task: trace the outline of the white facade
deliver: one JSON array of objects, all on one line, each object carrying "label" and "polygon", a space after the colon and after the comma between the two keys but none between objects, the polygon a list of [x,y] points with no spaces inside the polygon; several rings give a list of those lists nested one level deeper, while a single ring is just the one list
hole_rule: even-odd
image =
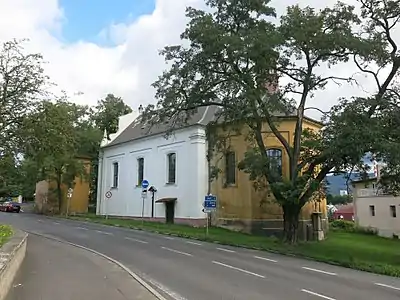
[{"label": "white facade", "polygon": [[[102,156],[99,161],[99,180],[97,204],[97,214],[104,215],[142,217],[142,189],[139,183],[138,159],[144,159],[144,179],[148,180],[150,185],[156,188],[155,200],[163,198],[177,198],[175,205],[174,215],[175,219],[203,219],[202,205],[208,186],[208,172],[206,154],[207,147],[206,142],[205,128],[199,124],[176,131],[168,140],[161,134],[139,139],[102,149]],[[168,161],[167,155],[171,153],[176,153],[176,179],[174,184],[167,184],[168,172]],[[166,212],[164,203],[155,203],[154,218],[165,218]],[[152,204],[151,193],[149,193],[144,205],[144,217],[151,218]],[[115,180],[114,173],[114,164],[118,164],[118,170],[117,187],[112,187]],[[113,194],[109,200],[104,196],[109,190]]]},{"label": "white facade", "polygon": [[370,181],[368,182],[361,182],[353,184],[355,188],[354,197],[354,204],[355,220],[358,225],[362,227],[375,229],[380,236],[388,237],[391,238],[395,236],[400,236],[400,197],[395,197],[391,195],[385,195],[378,189],[376,181]]}]

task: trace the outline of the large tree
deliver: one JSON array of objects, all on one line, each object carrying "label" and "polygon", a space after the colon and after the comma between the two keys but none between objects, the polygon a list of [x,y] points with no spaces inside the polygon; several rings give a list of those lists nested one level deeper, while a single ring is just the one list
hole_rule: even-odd
[{"label": "large tree", "polygon": [[[300,210],[320,190],[322,181],[328,173],[359,161],[366,149],[340,148],[348,143],[346,133],[357,133],[361,127],[331,122],[343,120],[343,109],[336,109],[329,123],[330,129],[320,133],[302,132],[304,116],[308,101],[315,91],[322,90],[329,81],[351,81],[351,74],[346,78],[331,75],[325,76],[318,72],[320,67],[329,68],[333,65],[347,62],[351,56],[357,54],[359,66],[361,62],[395,64],[395,54],[387,57],[388,47],[393,46],[389,32],[395,27],[386,23],[398,20],[396,5],[399,1],[359,0],[363,12],[360,16],[356,15],[353,7],[340,3],[331,8],[326,8],[320,11],[308,7],[290,6],[280,21],[279,27],[268,21],[276,15],[274,9],[268,5],[269,0],[208,0],[209,12],[188,7],[187,16],[190,20],[181,38],[187,41],[186,45],[168,46],[161,52],[170,64],[170,69],[164,72],[154,84],[158,104],[147,107],[146,116],[159,116],[157,122],[170,119],[170,124],[175,125],[186,121],[189,114],[197,107],[215,105],[220,107],[219,117],[227,123],[247,126],[250,133],[248,137],[250,148],[240,166],[254,180],[263,180],[272,191],[275,199],[283,208],[285,239],[290,242],[296,242]],[[263,131],[265,122],[281,143],[289,160],[289,175],[284,178],[277,176],[273,163],[267,155]],[[292,145],[283,137],[278,128],[278,119],[274,117],[276,112],[296,115],[296,125]],[[372,98],[378,103],[386,93],[393,78],[388,75],[388,84],[380,86],[379,91]],[[271,90],[279,77],[286,77],[290,82],[282,87],[279,92]],[[352,32],[360,24],[368,33],[363,35]],[[288,96],[298,95],[297,102]]]},{"label": "large tree", "polygon": [[98,101],[97,105],[94,110],[93,119],[99,129],[106,133],[107,140],[111,134],[118,131],[118,118],[121,116],[132,112],[132,109],[124,103],[123,99],[112,94],[108,94],[105,98]]}]

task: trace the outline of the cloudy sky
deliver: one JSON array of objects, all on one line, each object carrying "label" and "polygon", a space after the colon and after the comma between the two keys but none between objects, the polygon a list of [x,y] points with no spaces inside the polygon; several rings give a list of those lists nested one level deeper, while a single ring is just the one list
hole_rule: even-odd
[{"label": "cloudy sky", "polygon": [[[79,103],[93,104],[107,93],[113,93],[124,98],[127,103],[134,109],[143,104],[154,102],[154,92],[150,86],[165,67],[163,58],[158,55],[158,50],[167,44],[179,43],[179,35],[184,28],[186,22],[184,12],[186,5],[203,6],[205,0],[26,0],[0,0],[0,42],[14,38],[29,38],[28,51],[41,52],[49,63],[46,67],[47,72],[60,89],[65,90],[71,95],[82,91],[82,96],[76,96],[73,100]],[[317,95],[309,105],[316,106],[322,109],[328,109],[338,97],[361,92],[358,87],[338,87],[332,83],[323,96]],[[278,15],[282,13],[287,5],[298,3],[318,7],[333,4],[335,0],[274,0],[270,3],[277,8]],[[335,70],[339,74],[350,74],[353,70],[351,65]]]}]

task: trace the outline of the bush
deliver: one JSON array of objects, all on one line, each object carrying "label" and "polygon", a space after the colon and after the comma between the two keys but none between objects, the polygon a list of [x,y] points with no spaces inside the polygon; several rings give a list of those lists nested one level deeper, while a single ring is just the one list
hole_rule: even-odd
[{"label": "bush", "polygon": [[370,228],[366,228],[358,226],[353,222],[352,221],[340,220],[334,220],[334,221],[330,223],[330,227],[332,230],[345,231],[343,232],[357,233],[369,235],[376,235],[377,233],[376,229]]}]

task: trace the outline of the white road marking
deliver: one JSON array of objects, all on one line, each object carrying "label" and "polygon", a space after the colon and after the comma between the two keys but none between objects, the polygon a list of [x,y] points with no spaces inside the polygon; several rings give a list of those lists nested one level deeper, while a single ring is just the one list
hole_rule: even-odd
[{"label": "white road marking", "polygon": [[43,222],[43,220],[38,219],[37,221],[39,222]]},{"label": "white road marking", "polygon": [[193,256],[193,255],[189,253],[183,252],[169,248],[165,247],[161,247],[162,249],[176,253],[188,256],[191,256],[189,257]]},{"label": "white road marking", "polygon": [[315,272],[326,274],[326,275],[337,276],[337,274],[335,273],[325,271],[311,268],[307,267],[302,267],[302,269],[303,269]]},{"label": "white road marking", "polygon": [[114,235],[111,233],[102,231],[96,230],[96,232],[107,235]]},{"label": "white road marking", "polygon": [[174,238],[172,237],[167,236],[163,236],[165,239],[174,240]]},{"label": "white road marking", "polygon": [[271,259],[267,258],[258,256],[254,256],[254,258],[267,261],[272,262],[278,263],[276,262],[278,261]]},{"label": "white road marking", "polygon": [[186,243],[194,245],[202,246],[202,244],[200,243],[198,243],[190,241],[186,241]]},{"label": "white road marking", "polygon": [[141,240],[133,238],[127,237],[124,238],[127,240],[128,240],[141,243],[145,244],[149,244],[147,243],[149,242]]},{"label": "white road marking", "polygon": [[74,227],[77,229],[82,230],[87,230],[85,231],[89,230],[89,229],[82,227]]},{"label": "white road marking", "polygon": [[227,252],[231,253],[235,253],[235,251],[223,248],[215,248],[218,250]]},{"label": "white road marking", "polygon": [[301,290],[301,291],[309,294],[312,295],[325,299],[330,300],[335,300],[337,299],[333,298],[320,294],[304,289]]},{"label": "white road marking", "polygon": [[265,278],[265,276],[255,273],[239,268],[229,265],[220,262],[214,261],[211,262],[213,263],[222,266],[245,273],[251,275],[261,278]]},{"label": "white road marking", "polygon": [[380,283],[376,283],[374,284],[382,287],[393,289],[396,290],[399,290],[400,292],[400,288],[384,284]]},{"label": "white road marking", "polygon": [[60,224],[59,222],[53,222],[53,224],[57,225],[61,225]]}]

